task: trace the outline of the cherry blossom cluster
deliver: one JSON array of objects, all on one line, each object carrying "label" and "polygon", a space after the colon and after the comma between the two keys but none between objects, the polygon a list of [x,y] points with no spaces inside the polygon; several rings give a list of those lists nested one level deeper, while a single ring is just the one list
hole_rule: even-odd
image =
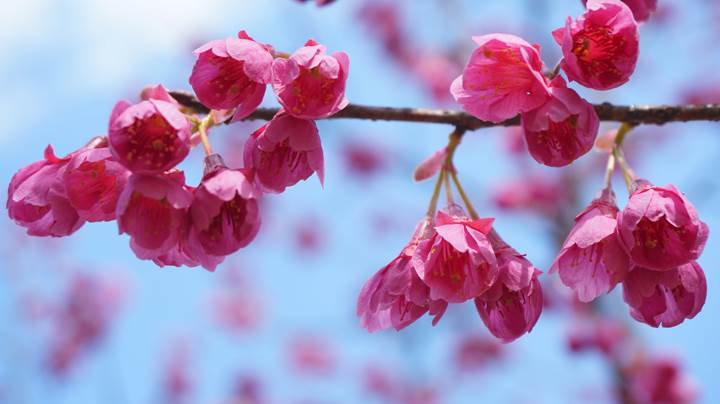
[{"label": "cherry blossom cluster", "polygon": [[[427,179],[439,171],[436,187],[426,216],[419,222],[411,239],[396,258],[372,276],[363,287],[358,297],[357,312],[362,326],[371,332],[392,327],[399,331],[427,313],[434,317],[433,326],[439,321],[450,303],[462,303],[472,299],[480,317],[491,333],[504,342],[510,342],[531,331],[540,316],[543,305],[542,289],[537,278],[541,272],[523,256],[505,242],[493,228],[493,218],[479,218],[458,180],[451,160],[460,136],[454,132],[447,147],[435,153],[418,167],[415,173],[415,180]],[[453,202],[449,178],[452,179],[470,214]],[[447,208],[436,212],[437,197],[444,180],[447,196]]]},{"label": "cherry blossom cluster", "polygon": [[[508,34],[490,34],[472,38],[477,46],[463,72],[452,84],[451,93],[467,112],[482,120],[498,123],[520,114],[525,139],[531,156],[541,164],[555,167],[566,166],[592,149],[599,127],[599,119],[592,105],[577,94],[556,71],[550,73],[551,78],[545,76],[539,46],[530,44],[521,38]],[[559,64],[569,80],[595,90],[609,90],[626,83],[634,71],[638,57],[639,36],[637,23],[630,9],[619,0],[588,0],[586,12],[574,20],[568,18],[565,27],[553,31],[553,37],[562,49],[563,58]]]},{"label": "cherry blossom cluster", "polygon": [[[258,198],[264,193],[281,193],[288,187],[317,173],[321,183],[323,178],[323,153],[315,119],[328,117],[346,106],[345,85],[349,69],[349,59],[345,53],[326,54],[326,47],[311,40],[291,55],[277,52],[270,46],[255,41],[243,31],[234,37],[211,41],[194,51],[197,59],[189,80],[199,100],[213,110],[205,116],[199,116],[181,105],[161,85],[145,88],[138,102],[119,101],[110,116],[107,136],[94,139],[85,146],[60,159],[48,145],[44,159],[21,169],[10,181],[7,205],[9,216],[32,235],[60,237],[72,234],[86,222],[117,221],[119,232],[130,235],[130,246],[136,256],[163,266],[201,266],[212,271],[228,255],[249,244],[257,234],[260,226]],[[267,85],[271,85],[282,108],[273,119],[250,136],[244,147],[244,168],[228,168],[220,156],[212,152],[207,133],[214,125],[245,118],[255,110],[263,100]],[[191,147],[203,143],[206,154],[203,179],[197,187],[187,186],[184,173],[176,167],[188,156]]]}]

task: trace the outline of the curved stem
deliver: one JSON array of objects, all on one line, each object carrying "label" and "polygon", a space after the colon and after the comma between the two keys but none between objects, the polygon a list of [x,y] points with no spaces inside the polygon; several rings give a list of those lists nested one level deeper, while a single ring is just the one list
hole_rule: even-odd
[{"label": "curved stem", "polygon": [[437,209],[437,204],[439,197],[441,185],[442,185],[444,176],[446,175],[445,170],[441,170],[437,178],[431,198],[427,211],[426,215],[431,218],[434,218],[435,213]]},{"label": "curved stem", "polygon": [[[611,189],[612,174],[614,173],[615,167],[615,157],[614,153],[609,153],[606,169],[604,180],[604,190],[608,190]],[[614,147],[613,150],[614,151]]]},{"label": "curved stem", "polygon": [[469,198],[465,192],[455,172],[451,170],[450,174],[453,181],[459,194],[465,205],[471,218],[475,220],[479,218],[478,214]]},{"label": "curved stem", "polygon": [[213,151],[208,138],[207,131],[208,128],[214,125],[214,120],[213,122],[212,114],[208,113],[205,118],[202,119],[198,125],[198,133],[206,156],[213,154]]}]

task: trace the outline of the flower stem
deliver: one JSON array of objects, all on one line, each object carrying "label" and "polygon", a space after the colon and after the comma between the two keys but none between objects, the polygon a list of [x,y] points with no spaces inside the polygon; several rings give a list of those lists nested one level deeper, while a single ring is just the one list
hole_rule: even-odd
[{"label": "flower stem", "polygon": [[604,190],[610,190],[612,187],[611,183],[612,177],[613,172],[614,174],[615,166],[615,158],[614,153],[610,153],[608,158],[605,175],[604,180]]},{"label": "flower stem", "polygon": [[211,147],[207,133],[207,128],[214,126],[214,121],[212,117],[212,113],[209,113],[202,119],[198,125],[198,133],[206,156],[213,154],[212,147]]},{"label": "flower stem", "polygon": [[451,171],[450,174],[458,192],[466,207],[470,216],[474,220],[478,220],[479,216],[472,203],[463,188],[458,178],[457,174],[453,171]]},{"label": "flower stem", "polygon": [[556,64],[550,72],[549,71],[546,77],[550,80],[554,79],[559,73],[560,72],[561,64],[563,60],[563,58],[561,58]]},{"label": "flower stem", "polygon": [[440,190],[445,175],[445,170],[441,170],[437,178],[431,198],[426,214],[429,218],[433,218],[437,209],[437,203],[439,198]]},{"label": "flower stem", "polygon": [[[634,124],[626,123],[622,123],[618,129],[613,148],[612,155],[619,165],[622,171],[624,180],[629,193],[632,193],[632,186],[636,178],[634,172],[626,161],[621,148],[626,136],[635,126]],[[610,164],[609,160],[608,164]]]},{"label": "flower stem", "polygon": [[[446,200],[448,205],[452,205],[454,203],[452,189],[450,183],[449,175],[445,174],[443,177],[445,191],[446,193]],[[446,171],[450,171],[448,168]]]}]

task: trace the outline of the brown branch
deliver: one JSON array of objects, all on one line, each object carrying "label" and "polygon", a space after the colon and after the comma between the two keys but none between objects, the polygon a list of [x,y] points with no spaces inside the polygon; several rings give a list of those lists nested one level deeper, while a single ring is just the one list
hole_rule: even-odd
[{"label": "brown branch", "polygon": [[[341,111],[326,119],[355,119],[447,124],[471,130],[487,127],[502,126],[516,126],[520,124],[519,116],[496,124],[480,120],[464,112],[451,110],[415,108],[376,107],[351,104]],[[671,122],[706,121],[720,121],[720,104],[690,105],[656,105],[617,106],[609,103],[595,104],[594,106],[601,121],[625,122],[635,124],[653,124],[660,125]],[[182,105],[201,113],[206,113],[210,111],[192,95],[186,92],[174,91],[170,93]],[[278,108],[259,108],[244,120],[270,120],[277,112]]]}]

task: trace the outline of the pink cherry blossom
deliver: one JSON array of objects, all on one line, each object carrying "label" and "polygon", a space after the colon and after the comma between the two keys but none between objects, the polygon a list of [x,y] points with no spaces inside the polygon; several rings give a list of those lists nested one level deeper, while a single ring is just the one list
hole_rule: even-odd
[{"label": "pink cherry blossom", "polygon": [[272,85],[280,103],[288,113],[298,118],[307,119],[317,119],[331,116],[346,107],[348,103],[345,93],[346,82],[349,72],[349,59],[347,54],[343,52],[337,52],[330,55],[326,55],[326,47],[310,39],[304,47],[300,48],[287,59],[279,58],[274,61],[272,71]]},{"label": "pink cherry blossom", "polygon": [[268,123],[252,134],[247,140],[244,147],[244,158],[245,168],[255,169],[255,178],[265,191],[279,193],[284,191],[288,187],[308,178],[316,171],[322,185],[324,174],[324,162],[321,142],[316,125],[313,120],[299,119],[281,111]]},{"label": "pink cherry blossom", "polygon": [[216,110],[237,108],[232,120],[238,120],[246,117],[258,107],[263,99],[267,85],[270,81],[273,58],[270,47],[256,42],[241,30],[237,38],[233,37],[220,40],[215,40],[203,45],[194,51],[197,58],[189,81],[199,100],[208,107]]},{"label": "pink cherry blossom", "polygon": [[185,185],[184,174],[180,171],[172,171],[159,175],[153,175],[135,174],[130,177],[126,186],[117,203],[117,218],[119,233],[126,233],[131,237],[130,246],[138,258],[151,260],[166,257],[176,249],[186,229],[188,209],[193,197],[192,192]]},{"label": "pink cherry blossom", "polygon": [[427,312],[434,316],[433,325],[437,323],[443,315],[448,303],[444,301],[430,298],[430,291],[428,287],[418,276],[412,264],[412,258],[418,244],[432,233],[429,218],[424,218],[418,225],[413,236],[408,244],[398,256],[386,266],[381,269],[369,279],[363,287],[359,295],[357,305],[357,314],[361,319],[361,326],[371,332],[392,327],[399,331],[412,323]]},{"label": "pink cherry blossom", "polygon": [[574,352],[579,352],[590,349],[595,349],[599,351],[604,355],[611,358],[620,353],[624,343],[628,341],[629,336],[628,329],[621,323],[605,317],[597,316],[593,316],[586,319],[573,321],[572,326],[567,339],[569,349]]},{"label": "pink cherry blossom", "polygon": [[363,139],[351,140],[343,144],[341,151],[347,172],[356,177],[364,179],[369,178],[381,172],[388,164],[388,160],[387,151],[378,145]]},{"label": "pink cherry blossom", "polygon": [[619,86],[627,82],[635,69],[639,52],[639,41],[638,26],[629,7],[619,0],[588,0],[587,11],[573,22],[569,16],[564,28],[559,28],[553,32],[553,37],[562,48],[563,58],[561,65],[570,81],[576,81],[584,86],[599,90],[608,90]]},{"label": "pink cherry blossom", "polygon": [[[226,256],[249,244],[254,238],[259,230],[260,220],[257,198],[259,194],[252,182],[252,172],[246,169],[227,169],[217,155],[212,155],[206,158],[207,165],[206,174],[194,194],[190,211],[192,219],[188,237],[188,252],[207,269],[212,271]],[[217,159],[216,164],[211,161]]]},{"label": "pink cherry blossom", "polygon": [[113,158],[110,151],[107,147],[85,148],[74,154],[66,166],[63,178],[68,200],[83,219],[91,222],[115,220],[117,201],[127,182],[130,172]]},{"label": "pink cherry blossom", "polygon": [[484,219],[472,220],[466,217],[460,208],[454,205],[449,208],[450,214],[440,211],[436,214],[434,233],[429,237],[420,241],[411,261],[418,275],[430,289],[430,298],[434,300],[444,300],[450,303],[460,303],[478,296],[489,289],[493,285],[498,274],[498,268],[494,252],[486,236],[491,228],[493,219]]},{"label": "pink cherry blossom", "polygon": [[150,98],[131,105],[128,101],[121,101],[116,104],[111,114],[108,132],[109,147],[114,158],[132,172],[143,174],[152,174],[161,173],[174,167],[186,157],[190,148],[191,127],[187,119],[179,109],[179,105],[172,100],[164,89],[152,89],[144,93],[148,96],[157,96],[162,99]]},{"label": "pink cherry blossom", "polygon": [[694,206],[672,184],[664,187],[656,186],[644,180],[637,180],[627,205],[618,217],[617,233],[621,244],[635,264],[653,270],[670,270],[696,259],[700,256],[708,236],[708,226],[700,220]]},{"label": "pink cherry blossom", "polygon": [[542,71],[543,67],[538,48],[515,36],[507,34],[491,34],[472,38],[478,47],[473,53],[461,76],[457,77],[451,85],[451,93],[467,112],[483,120],[497,123],[515,116],[519,113],[528,111],[539,107],[547,101],[549,94],[546,81]]},{"label": "pink cherry blossom", "polygon": [[[656,10],[657,6],[657,0],[622,0],[631,10],[633,14],[636,21],[641,23],[649,19],[650,14]],[[587,0],[583,0],[583,4],[587,4]]]},{"label": "pink cherry blossom", "polygon": [[671,357],[647,358],[631,368],[627,375],[631,402],[642,404],[687,404],[696,403],[698,396],[697,384],[681,369],[681,363],[676,359]]},{"label": "pink cherry blossom", "polygon": [[17,224],[26,228],[29,235],[58,237],[70,235],[76,231],[85,223],[67,197],[65,186],[62,177],[71,156],[60,158],[56,157],[51,146],[47,146],[43,160],[35,162],[19,170],[12,178],[8,187],[7,207],[9,216]]},{"label": "pink cherry blossom", "polygon": [[504,342],[510,342],[531,331],[539,318],[543,307],[543,296],[541,287],[537,277],[541,272],[537,269],[526,259],[516,251],[503,242],[498,237],[491,233],[499,270],[499,276],[490,289],[475,299],[476,308],[482,320],[492,334]]},{"label": "pink cherry blossom", "polygon": [[558,167],[567,165],[591,150],[598,133],[599,119],[592,104],[583,99],[573,90],[567,87],[563,79],[559,77],[552,82],[550,89],[551,97],[542,106],[522,114],[522,125],[530,154],[538,162],[549,166]]},{"label": "pink cherry blossom", "polygon": [[623,296],[625,301],[630,307],[630,313],[633,318],[654,327],[675,327],[686,319],[692,319],[702,308],[706,300],[707,286],[705,276],[701,267],[694,261],[671,270],[661,272],[640,267],[635,267],[631,270],[623,284]]},{"label": "pink cherry blossom", "polygon": [[615,203],[615,197],[611,190],[604,190],[600,196],[591,202],[589,206],[576,217],[574,226],[564,243],[560,252],[551,267],[550,272],[558,272],[562,282],[576,292],[580,301],[589,302],[613,289],[615,285],[623,280],[629,269],[630,263],[627,255],[617,239],[616,230],[618,209]]},{"label": "pink cherry blossom", "polygon": [[514,211],[527,211],[541,214],[545,216],[555,216],[569,200],[568,190],[563,184],[560,178],[545,176],[534,174],[530,174],[523,177],[512,179],[507,179],[500,182],[496,188],[492,190],[492,198],[495,205],[500,209]]},{"label": "pink cherry blossom", "polygon": [[460,370],[465,371],[469,371],[482,369],[501,358],[504,354],[503,347],[498,341],[489,336],[472,334],[463,337],[459,340],[455,348],[454,359],[455,366]]}]

